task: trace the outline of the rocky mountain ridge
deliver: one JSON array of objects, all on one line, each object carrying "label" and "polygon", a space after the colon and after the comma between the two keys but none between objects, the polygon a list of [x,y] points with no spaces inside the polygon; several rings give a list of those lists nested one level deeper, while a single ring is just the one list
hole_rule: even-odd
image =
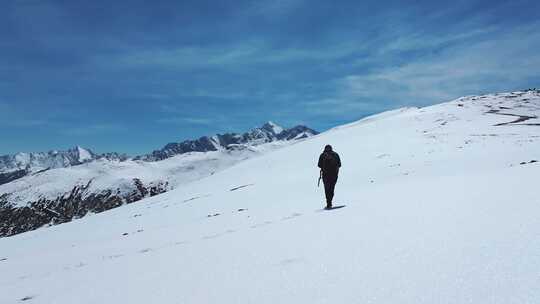
[{"label": "rocky mountain ridge", "polygon": [[218,134],[211,136],[204,136],[194,140],[188,140],[176,143],[169,143],[161,149],[153,151],[152,153],[135,157],[134,160],[159,161],[177,155],[190,152],[201,152],[216,151],[222,149],[236,149],[240,146],[251,146],[281,140],[292,140],[304,138],[318,134],[318,132],[303,125],[299,125],[288,129],[284,129],[280,126],[270,121],[262,126],[241,134],[233,133]]},{"label": "rocky mountain ridge", "polygon": [[[156,150],[149,154],[135,156],[131,159],[146,161],[159,161],[173,156],[190,152],[199,152],[216,151],[222,149],[229,149],[238,148],[238,145],[245,146],[251,146],[281,140],[291,140],[309,137],[318,134],[318,132],[305,126],[301,125],[286,129],[270,121],[261,126],[241,134],[237,133],[226,133],[200,137],[199,139],[168,143],[161,149]],[[0,156],[0,184],[11,176],[18,176],[27,173],[58,168],[64,168],[82,164],[101,159],[120,161],[130,159],[129,155],[113,152],[98,154],[89,149],[77,146],[70,149],[62,151],[54,150],[46,152],[21,152],[14,154]]]}]

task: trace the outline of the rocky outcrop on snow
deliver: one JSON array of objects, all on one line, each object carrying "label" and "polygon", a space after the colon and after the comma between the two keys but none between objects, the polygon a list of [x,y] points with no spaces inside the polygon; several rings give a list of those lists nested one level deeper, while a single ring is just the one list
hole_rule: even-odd
[{"label": "rocky outcrop on snow", "polygon": [[304,138],[318,134],[318,132],[305,126],[300,125],[292,128],[286,129],[272,122],[266,122],[263,126],[251,130],[242,134],[235,133],[217,134],[213,136],[204,136],[195,140],[188,140],[177,143],[170,143],[164,146],[162,149],[156,150],[149,154],[136,157],[137,160],[154,161],[162,160],[177,155],[190,152],[201,152],[216,151],[222,149],[226,149],[231,146],[238,147],[239,145],[246,146],[252,146],[280,140],[292,140]]},{"label": "rocky outcrop on snow", "polygon": [[53,199],[43,198],[33,202],[26,206],[22,207],[13,206],[8,200],[9,194],[4,194],[0,195],[0,237],[10,236],[16,234],[36,229],[46,225],[54,225],[68,222],[74,219],[83,217],[89,213],[97,213],[137,201],[146,197],[154,196],[168,190],[168,182],[161,182],[145,184],[139,179],[133,179],[133,191],[126,193],[122,193],[118,188],[114,191],[109,189],[96,193],[89,192],[92,180],[83,185],[76,185],[68,192]]},{"label": "rocky outcrop on snow", "polygon": [[23,170],[18,170],[2,173],[0,173],[0,185],[8,183],[12,181],[23,177],[27,175],[30,171],[26,169],[21,169]]}]

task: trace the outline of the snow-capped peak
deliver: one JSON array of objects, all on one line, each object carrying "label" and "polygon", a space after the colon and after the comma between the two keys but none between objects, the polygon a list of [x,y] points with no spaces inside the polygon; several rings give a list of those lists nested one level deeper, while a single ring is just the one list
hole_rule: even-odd
[{"label": "snow-capped peak", "polygon": [[31,171],[36,171],[49,168],[60,168],[72,166],[91,161],[97,158],[97,155],[90,150],[77,146],[76,147],[63,151],[59,151],[55,150],[47,152],[34,152],[28,153],[22,152],[12,155],[8,155],[0,156],[0,172],[7,172],[15,170],[28,169]]},{"label": "snow-capped peak", "polygon": [[284,131],[284,128],[278,125],[271,121],[266,122],[261,128],[266,130],[269,131],[270,131],[276,135],[279,134]]},{"label": "snow-capped peak", "polygon": [[84,161],[93,159],[92,152],[79,146],[75,146],[77,147],[75,148],[78,154],[78,159],[80,162],[84,162]]}]

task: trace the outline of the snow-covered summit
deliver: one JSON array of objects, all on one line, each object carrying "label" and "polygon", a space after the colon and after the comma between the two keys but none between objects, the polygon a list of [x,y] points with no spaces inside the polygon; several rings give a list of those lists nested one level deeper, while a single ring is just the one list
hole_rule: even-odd
[{"label": "snow-covered summit", "polygon": [[81,164],[95,159],[99,156],[90,150],[77,146],[76,147],[63,151],[58,151],[54,150],[47,152],[38,152],[28,153],[22,152],[11,155],[0,156],[0,173],[9,171],[25,169],[30,169],[34,171],[50,168],[61,168]]},{"label": "snow-covered summit", "polygon": [[269,131],[277,135],[284,131],[284,128],[278,125],[271,121],[266,122],[261,128]]},{"label": "snow-covered summit", "polygon": [[79,162],[81,162],[81,163],[85,161],[92,160],[94,157],[93,153],[90,151],[79,146],[76,146],[78,157]]},{"label": "snow-covered summit", "polygon": [[42,171],[61,168],[66,168],[92,162],[101,159],[113,161],[123,161],[128,159],[127,155],[116,153],[109,153],[97,154],[90,150],[76,145],[75,147],[64,151],[53,150],[46,152],[31,152],[33,153],[20,152],[15,154],[0,156],[0,185],[7,183],[31,174],[36,174]]}]

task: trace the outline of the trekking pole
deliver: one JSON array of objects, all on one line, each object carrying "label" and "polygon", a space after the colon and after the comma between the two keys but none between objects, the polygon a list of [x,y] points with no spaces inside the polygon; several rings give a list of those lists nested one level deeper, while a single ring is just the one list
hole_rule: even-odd
[{"label": "trekking pole", "polygon": [[322,171],[321,169],[320,174],[317,185],[319,187],[320,186],[320,182],[322,178]]}]

